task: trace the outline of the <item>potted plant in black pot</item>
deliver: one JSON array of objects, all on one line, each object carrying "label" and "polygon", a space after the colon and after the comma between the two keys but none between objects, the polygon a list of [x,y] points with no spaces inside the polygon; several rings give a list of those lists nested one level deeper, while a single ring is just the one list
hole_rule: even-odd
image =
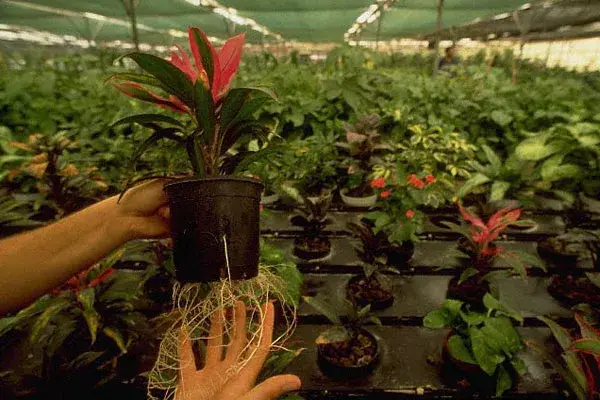
[{"label": "potted plant in black pot", "polygon": [[[147,114],[128,117],[116,123],[139,123],[155,131],[137,150],[134,160],[159,140],[169,140],[186,149],[193,175],[185,178],[175,179],[165,185],[170,207],[171,230],[176,277],[179,283],[174,290],[173,323],[164,334],[157,360],[149,377],[149,395],[154,388],[169,391],[175,390],[179,368],[179,342],[181,333],[188,335],[191,342],[209,337],[210,321],[224,309],[232,309],[240,301],[247,305],[254,318],[264,319],[266,310],[264,305],[274,297],[285,306],[296,307],[286,299],[286,282],[267,266],[259,265],[259,205],[263,185],[255,179],[234,177],[233,172],[245,170],[250,161],[248,152],[231,150],[240,138],[248,136],[266,137],[269,129],[254,119],[255,111],[274,97],[269,90],[257,88],[229,88],[232,79],[239,66],[244,40],[244,34],[228,39],[220,50],[215,49],[203,31],[191,27],[188,32],[192,58],[181,48],[172,53],[169,61],[153,55],[136,52],[126,56],[138,64],[144,73],[127,73],[110,76],[109,81],[124,94],[188,116],[187,123],[162,114]],[[228,319],[223,325],[223,335],[228,336],[236,322]],[[251,324],[249,335],[262,335],[262,324]],[[242,365],[257,351],[250,349],[238,360]],[[152,93],[147,87],[159,90],[162,94]],[[285,331],[291,333],[292,320]],[[286,340],[284,335],[275,340]]]},{"label": "potted plant in black pot", "polygon": [[[462,235],[455,248],[446,255],[455,257],[462,261],[460,267],[462,271],[460,275],[453,278],[449,284],[447,297],[472,304],[481,304],[484,295],[490,291],[489,278],[494,275],[503,274],[511,274],[518,275],[525,279],[528,266],[534,266],[545,270],[545,266],[538,258],[531,254],[518,251],[508,251],[494,242],[510,225],[531,224],[526,220],[519,220],[522,210],[510,206],[498,211],[489,218],[487,223],[459,204],[459,211],[467,225],[458,225],[448,222],[443,222],[449,228]],[[512,268],[508,270],[493,271],[492,266],[498,259],[507,263]]]},{"label": "potted plant in black pot", "polygon": [[345,300],[343,309],[338,310],[331,306],[331,302],[317,297],[303,297],[303,300],[325,316],[334,325],[328,329],[320,333],[315,342],[317,346],[317,359],[320,370],[327,376],[339,379],[364,377],[373,371],[377,365],[380,358],[380,352],[377,338],[368,330],[364,326],[368,323],[381,324],[378,318],[370,313],[370,306],[359,307]]},{"label": "potted plant in black pot", "polygon": [[305,260],[315,260],[327,257],[331,252],[331,241],[323,233],[326,226],[332,223],[332,219],[328,215],[328,211],[331,205],[332,199],[332,195],[327,193],[314,197],[301,197],[294,188],[284,187],[284,190],[293,198],[302,203],[302,206],[295,206],[301,215],[295,215],[289,220],[293,225],[301,227],[303,231],[302,235],[294,240],[293,254],[299,258]]},{"label": "potted plant in black pot", "polygon": [[391,146],[380,143],[381,137],[378,130],[380,119],[376,114],[372,114],[360,117],[358,121],[353,125],[347,123],[343,124],[346,131],[345,142],[340,142],[336,143],[337,146],[344,149],[349,156],[341,164],[346,168],[347,176],[345,187],[340,190],[340,195],[343,202],[350,207],[371,207],[375,205],[377,200],[377,194],[374,189],[369,183],[376,151],[392,150]]},{"label": "potted plant in black pot", "polygon": [[524,348],[523,341],[514,326],[512,320],[522,323],[523,319],[519,314],[509,309],[488,293],[482,298],[488,312],[482,313],[473,311],[467,304],[457,300],[446,300],[440,309],[431,312],[422,320],[425,327],[434,329],[447,328],[451,329],[444,342],[442,349],[442,357],[443,375],[449,383],[457,385],[467,379],[471,390],[488,396],[492,395],[499,396],[513,387],[518,377],[526,372],[526,365],[518,355]]},{"label": "potted plant in black pot", "polygon": [[[188,116],[189,120],[185,123],[162,114],[145,114],[124,118],[113,125],[136,122],[154,129],[154,133],[137,149],[134,160],[138,159],[146,150],[161,140],[171,140],[186,149],[193,175],[185,178],[176,179],[165,185],[170,204],[171,225],[177,278],[181,282],[214,281],[227,277],[242,279],[256,277],[258,263],[259,203],[263,185],[253,179],[230,176],[245,152],[238,153],[233,156],[228,152],[243,135],[265,135],[269,130],[255,120],[253,113],[274,96],[268,90],[256,88],[228,88],[239,65],[244,39],[242,34],[227,41],[218,54],[203,32],[198,29],[190,29],[190,44],[195,65],[183,50],[172,54],[170,62],[149,54],[133,53],[126,56],[136,62],[144,74],[117,74],[108,78],[117,89],[127,95]],[[165,98],[151,92],[145,86],[159,89],[165,93]],[[228,248],[229,260],[226,268],[225,244]]]},{"label": "potted plant in black pot", "polygon": [[393,304],[394,298],[392,284],[391,280],[387,277],[386,272],[398,273],[397,269],[387,265],[387,257],[384,252],[386,241],[384,235],[375,235],[370,227],[365,224],[352,222],[348,226],[350,231],[357,235],[361,241],[361,245],[356,247],[356,251],[362,263],[363,269],[363,273],[352,277],[349,281],[346,287],[346,292],[347,296],[353,303],[362,307],[369,305],[371,310],[379,310],[387,308]]}]

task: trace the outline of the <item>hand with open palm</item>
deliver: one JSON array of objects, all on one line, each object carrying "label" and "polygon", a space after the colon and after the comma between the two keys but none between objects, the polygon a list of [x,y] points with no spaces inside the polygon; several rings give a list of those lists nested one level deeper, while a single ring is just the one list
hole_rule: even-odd
[{"label": "hand with open palm", "polygon": [[[191,343],[187,334],[182,334],[180,342],[180,359],[181,365],[178,385],[175,396],[175,400],[273,400],[286,393],[300,388],[301,383],[298,377],[291,375],[280,375],[272,377],[255,386],[255,382],[268,355],[272,340],[274,320],[274,309],[273,304],[269,303],[264,307],[264,314],[262,334],[258,339],[258,343],[248,342],[246,326],[246,306],[241,302],[237,302],[233,314],[233,328],[229,344],[223,345],[223,332],[224,318],[223,313],[217,313],[211,322],[204,367],[200,371],[196,369]],[[252,355],[237,372],[233,372],[236,365],[245,352]]]}]

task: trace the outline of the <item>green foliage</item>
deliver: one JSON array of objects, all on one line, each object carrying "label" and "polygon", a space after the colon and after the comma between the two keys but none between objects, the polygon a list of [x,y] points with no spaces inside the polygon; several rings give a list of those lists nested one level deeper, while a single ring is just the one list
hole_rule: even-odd
[{"label": "green foliage", "polygon": [[450,356],[462,362],[477,365],[488,375],[494,377],[496,384],[496,396],[500,396],[514,384],[507,370],[513,369],[520,374],[525,373],[523,363],[518,355],[524,346],[519,334],[512,324],[511,319],[523,322],[522,317],[517,313],[509,309],[488,293],[484,297],[484,304],[487,309],[487,313],[481,313],[471,310],[469,306],[457,300],[446,300],[440,309],[430,312],[423,320],[424,326],[432,329],[451,328],[452,332],[448,340],[448,349]]}]

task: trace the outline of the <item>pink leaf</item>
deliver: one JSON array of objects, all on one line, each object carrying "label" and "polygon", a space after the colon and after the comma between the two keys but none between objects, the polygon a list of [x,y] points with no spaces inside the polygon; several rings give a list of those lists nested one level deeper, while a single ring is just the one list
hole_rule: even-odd
[{"label": "pink leaf", "polygon": [[217,96],[221,97],[224,93],[228,91],[230,83],[239,67],[245,39],[245,34],[242,33],[233,37],[226,41],[226,42],[221,49],[218,57],[220,66],[220,80],[213,85],[217,87]]}]

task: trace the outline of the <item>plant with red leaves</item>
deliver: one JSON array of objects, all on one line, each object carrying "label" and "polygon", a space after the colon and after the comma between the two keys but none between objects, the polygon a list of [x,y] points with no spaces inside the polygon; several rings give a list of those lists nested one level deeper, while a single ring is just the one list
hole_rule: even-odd
[{"label": "plant with red leaves", "polygon": [[[153,145],[162,139],[171,140],[186,148],[190,162],[196,176],[201,177],[232,173],[237,165],[248,152],[240,152],[232,158],[225,155],[242,135],[253,135],[266,140],[269,129],[255,120],[253,115],[267,101],[276,97],[269,90],[262,88],[240,88],[230,89],[231,82],[239,67],[244,41],[244,34],[229,38],[219,51],[213,46],[204,32],[197,28],[189,28],[188,32],[191,57],[180,47],[171,53],[169,61],[153,55],[136,52],[124,56],[135,61],[144,72],[143,74],[127,73],[115,74],[108,78],[115,88],[126,95],[189,116],[190,120],[187,124],[165,115],[157,114],[136,115],[119,120],[113,125],[135,123],[151,128],[155,131],[136,151],[133,159],[134,163]],[[148,87],[160,90],[162,95],[150,91]]]},{"label": "plant with red leaves", "polygon": [[546,270],[540,259],[531,254],[517,251],[507,251],[502,247],[498,246],[493,242],[510,226],[530,226],[533,221],[525,220],[520,220],[521,209],[509,206],[496,212],[488,219],[487,223],[477,216],[472,214],[459,203],[459,212],[468,226],[458,225],[448,222],[443,222],[447,227],[460,234],[466,239],[463,243],[459,242],[459,251],[450,253],[461,258],[468,258],[471,265],[461,274],[460,282],[479,274],[481,279],[487,278],[482,274],[489,270],[496,259],[500,258],[507,262],[512,268],[512,272],[525,278],[527,274],[526,268],[528,264]]},{"label": "plant with red leaves", "polygon": [[591,324],[581,312],[575,312],[575,318],[580,332],[574,335],[552,320],[541,316],[537,318],[545,323],[551,330],[554,337],[563,350],[560,359],[555,358],[544,348],[530,341],[526,343],[543,355],[561,375],[578,400],[592,400],[600,397],[600,389],[599,385],[600,379],[600,331]]}]

